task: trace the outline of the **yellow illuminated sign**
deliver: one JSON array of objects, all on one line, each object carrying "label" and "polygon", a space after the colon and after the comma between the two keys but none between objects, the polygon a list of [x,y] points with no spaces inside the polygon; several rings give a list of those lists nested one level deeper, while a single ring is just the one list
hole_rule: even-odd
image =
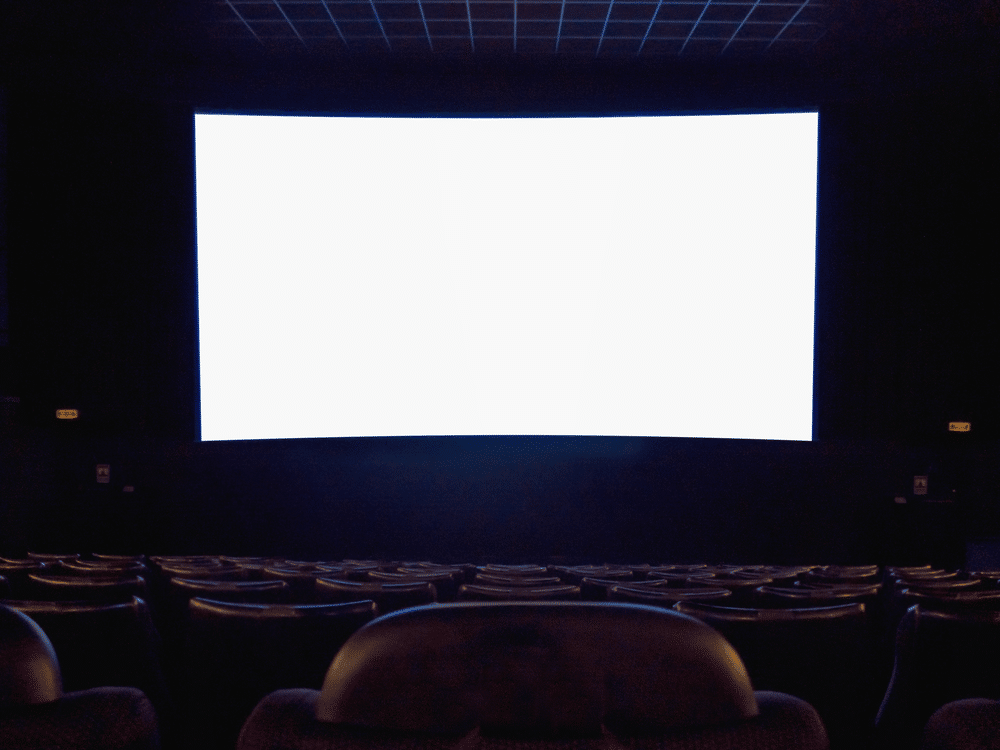
[{"label": "yellow illuminated sign", "polygon": [[66,420],[79,419],[79,411],[76,409],[56,409],[56,419]]},{"label": "yellow illuminated sign", "polygon": [[971,422],[957,421],[959,422],[949,422],[948,429],[951,432],[967,432],[971,431]]}]

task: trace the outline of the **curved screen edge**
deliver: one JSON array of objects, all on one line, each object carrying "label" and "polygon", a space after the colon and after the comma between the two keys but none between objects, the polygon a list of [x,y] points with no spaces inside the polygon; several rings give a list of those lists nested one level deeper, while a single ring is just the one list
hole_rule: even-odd
[{"label": "curved screen edge", "polygon": [[757,115],[566,118],[380,118],[195,115],[196,154],[202,440],[431,435],[588,435],[811,440],[818,116],[815,112]]}]

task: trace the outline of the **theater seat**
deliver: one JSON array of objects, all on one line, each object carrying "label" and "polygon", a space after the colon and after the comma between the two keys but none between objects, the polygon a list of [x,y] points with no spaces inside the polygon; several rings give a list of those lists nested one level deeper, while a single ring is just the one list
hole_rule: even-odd
[{"label": "theater seat", "polygon": [[8,601],[8,606],[28,617],[42,629],[57,655],[64,689],[71,692],[106,686],[132,687],[138,689],[151,701],[157,712],[161,733],[165,739],[171,737],[176,717],[172,692],[168,688],[163,669],[160,639],[145,601],[133,597],[127,601],[115,603],[80,602]]},{"label": "theater seat", "polygon": [[444,602],[454,601],[457,595],[458,588],[464,579],[462,571],[455,569],[446,569],[439,571],[429,569],[422,571],[405,569],[398,572],[371,571],[368,575],[369,580],[374,582],[397,583],[429,582],[434,585],[437,601]]},{"label": "theater seat", "polygon": [[163,636],[167,658],[174,661],[181,653],[186,632],[189,601],[193,598],[204,598],[221,601],[252,603],[275,603],[287,601],[290,594],[290,587],[286,582],[279,580],[262,581],[258,582],[229,580],[176,578],[170,578],[168,593],[161,620],[161,632]]},{"label": "theater seat", "polygon": [[91,601],[95,602],[124,601],[134,597],[148,599],[148,591],[145,579],[137,575],[127,575],[123,576],[98,574],[84,575],[51,575],[40,573],[30,573],[28,577],[27,598],[45,601]]},{"label": "theater seat", "polygon": [[0,705],[5,711],[12,706],[22,706],[46,704],[58,700],[62,695],[62,679],[57,657],[50,641],[38,625],[28,617],[4,605],[0,605],[0,684]]},{"label": "theater seat", "polygon": [[389,612],[410,607],[434,603],[437,597],[435,585],[428,581],[414,581],[403,583],[390,583],[379,581],[355,581],[325,578],[318,578],[315,582],[315,600],[320,603],[340,603],[370,600],[376,603],[380,612]]},{"label": "theater seat", "polygon": [[160,745],[156,712],[144,694],[136,688],[106,687],[63,693],[59,664],[51,644],[41,629],[28,616],[0,604],[0,747],[12,750],[156,750]]},{"label": "theater seat", "polygon": [[607,598],[612,601],[630,602],[670,608],[681,602],[727,601],[732,597],[732,593],[729,589],[721,587],[715,588],[708,586],[703,586],[683,588],[649,586],[638,583],[634,585],[617,585],[607,589]]},{"label": "theater seat", "polygon": [[257,703],[270,692],[285,687],[319,687],[334,656],[350,635],[375,617],[377,610],[373,601],[312,605],[235,603],[195,598],[189,602],[189,621],[184,656],[184,677],[181,694],[185,703],[183,713],[187,730],[186,748],[233,748],[240,729]]},{"label": "theater seat", "polygon": [[819,711],[835,747],[860,747],[869,739],[874,727],[874,719],[884,682],[873,682],[874,648],[865,606],[857,602],[834,606],[793,609],[740,608],[703,603],[682,602],[676,605],[676,610],[701,620],[719,631],[738,651],[756,688],[786,692],[804,699]]},{"label": "theater seat", "polygon": [[821,750],[829,745],[818,714],[806,702],[780,693],[754,693],[739,656],[717,632],[695,619],[662,608],[603,602],[474,602],[408,609],[374,620],[349,639],[332,663],[321,691],[300,689],[276,691],[260,702],[241,732],[238,750],[299,750],[469,747],[487,745],[519,748],[622,747],[632,750],[676,748],[720,748]]},{"label": "theater seat", "polygon": [[25,559],[16,559],[0,558],[0,573],[7,581],[9,586],[6,596],[12,598],[27,598],[29,589],[28,582],[28,576],[33,573],[37,573],[46,570],[46,564],[35,560]]},{"label": "theater seat", "polygon": [[924,729],[920,750],[1000,750],[1000,701],[982,698],[969,698],[948,703],[933,714]]},{"label": "theater seat", "polygon": [[916,605],[908,610],[898,627],[893,674],[877,717],[877,738],[884,746],[913,747],[918,746],[920,734],[933,712],[949,702],[972,698],[1000,699],[1000,611],[935,611]]}]

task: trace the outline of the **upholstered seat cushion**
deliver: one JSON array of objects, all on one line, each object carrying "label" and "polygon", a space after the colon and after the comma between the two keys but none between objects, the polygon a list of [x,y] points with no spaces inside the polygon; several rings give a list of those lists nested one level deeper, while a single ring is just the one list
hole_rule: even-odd
[{"label": "upholstered seat cushion", "polygon": [[104,750],[156,750],[160,745],[157,716],[152,704],[140,690],[133,688],[109,687],[91,689],[64,694],[59,700],[37,705],[8,707],[0,709],[0,746],[6,750]]},{"label": "upholstered seat cushion", "polygon": [[[237,750],[371,750],[537,750],[543,746],[536,741],[521,738],[484,736],[475,730],[464,735],[414,734],[347,726],[316,721],[315,714],[320,691],[305,689],[277,690],[259,704],[242,730]],[[755,693],[760,714],[750,720],[681,732],[613,736],[606,732],[596,736],[564,738],[545,742],[545,750],[771,750],[778,747],[800,750],[826,750],[828,743],[819,717],[804,701],[784,694],[763,691]]]}]

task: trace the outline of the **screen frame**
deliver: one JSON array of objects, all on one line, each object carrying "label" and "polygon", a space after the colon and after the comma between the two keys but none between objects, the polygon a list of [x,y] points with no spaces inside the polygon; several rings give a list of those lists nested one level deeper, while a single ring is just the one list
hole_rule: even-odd
[{"label": "screen frame", "polygon": [[809,438],[714,437],[659,435],[611,435],[564,433],[551,434],[545,433],[502,433],[482,435],[475,433],[464,434],[436,433],[429,435],[409,434],[387,435],[305,436],[300,438],[284,437],[226,438],[203,439],[200,380],[201,376],[200,356],[201,350],[200,332],[197,336],[199,364],[197,374],[199,379],[198,400],[196,407],[197,441],[214,442],[257,440],[331,439],[335,440],[374,439],[405,439],[417,437],[568,437],[633,439],[638,438],[750,440],[813,442],[818,439],[818,384],[821,376],[817,368],[817,351],[820,344],[817,333],[819,314],[820,236],[822,209],[820,190],[823,176],[820,166],[823,148],[821,131],[823,119],[821,108],[814,106],[801,107],[776,107],[745,109],[690,110],[632,113],[593,112],[579,113],[551,112],[522,112],[514,114],[509,112],[428,114],[424,112],[402,112],[397,111],[359,114],[348,112],[271,109],[196,108],[193,114],[299,117],[339,117],[440,119],[445,118],[476,119],[516,118],[553,119],[590,118],[720,116],[762,114],[810,114],[816,117],[816,142],[815,235],[813,260],[811,397],[810,412],[811,434]]}]

